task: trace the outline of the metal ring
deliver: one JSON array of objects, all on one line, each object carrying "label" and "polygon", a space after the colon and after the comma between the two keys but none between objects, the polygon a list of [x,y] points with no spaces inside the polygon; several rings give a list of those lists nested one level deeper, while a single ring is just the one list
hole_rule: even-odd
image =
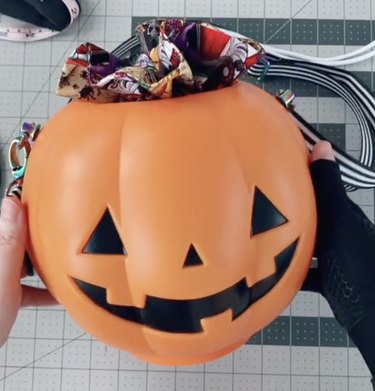
[{"label": "metal ring", "polygon": [[[9,164],[12,171],[12,176],[16,179],[22,178],[24,175],[27,163],[29,153],[28,142],[20,137],[16,137],[11,143],[9,149]],[[22,151],[23,158],[23,162],[21,163],[19,156],[20,151]]]}]

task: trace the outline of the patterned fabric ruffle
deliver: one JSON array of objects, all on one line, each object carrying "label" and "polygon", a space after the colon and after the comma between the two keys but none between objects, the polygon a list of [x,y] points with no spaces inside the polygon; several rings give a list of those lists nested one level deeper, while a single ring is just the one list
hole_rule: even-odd
[{"label": "patterned fabric ruffle", "polygon": [[57,94],[68,98],[93,100],[100,103],[111,102],[134,101],[167,98],[222,88],[231,85],[243,71],[261,60],[264,52],[259,44],[249,39],[242,39],[230,36],[215,26],[205,23],[172,19],[168,20],[152,20],[138,26],[135,33],[139,44],[120,58],[91,43],[81,44],[66,61],[57,88]]}]

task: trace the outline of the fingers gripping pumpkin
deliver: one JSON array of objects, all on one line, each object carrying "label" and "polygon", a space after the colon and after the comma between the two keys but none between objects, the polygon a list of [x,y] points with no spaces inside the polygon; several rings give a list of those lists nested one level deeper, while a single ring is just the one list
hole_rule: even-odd
[{"label": "fingers gripping pumpkin", "polygon": [[128,351],[145,360],[161,364],[192,364],[214,359],[233,350],[274,319],[288,304],[299,289],[308,268],[314,242],[315,222],[314,198],[308,170],[308,154],[298,130],[280,104],[271,96],[251,85],[238,83],[230,88],[181,98],[148,102],[100,105],[84,102],[75,102],[68,105],[46,124],[33,149],[25,178],[23,197],[28,209],[31,239],[30,248],[34,264],[46,285],[79,324],[102,341]]}]

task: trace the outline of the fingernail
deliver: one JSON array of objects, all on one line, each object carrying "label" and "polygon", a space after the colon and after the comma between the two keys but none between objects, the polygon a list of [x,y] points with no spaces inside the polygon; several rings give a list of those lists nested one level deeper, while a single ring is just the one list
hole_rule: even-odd
[{"label": "fingernail", "polygon": [[16,201],[12,200],[13,199],[9,197],[5,197],[2,202],[1,211],[1,219],[7,221],[14,221],[18,217],[20,212],[20,208],[19,205],[17,205]]},{"label": "fingernail", "polygon": [[15,197],[21,200],[22,188],[22,184],[16,181],[12,183],[11,183],[6,190],[5,196],[11,197]]},{"label": "fingernail", "polygon": [[15,197],[19,200],[21,200],[22,186],[18,185],[16,186],[12,189],[11,190],[8,196],[11,197]]}]

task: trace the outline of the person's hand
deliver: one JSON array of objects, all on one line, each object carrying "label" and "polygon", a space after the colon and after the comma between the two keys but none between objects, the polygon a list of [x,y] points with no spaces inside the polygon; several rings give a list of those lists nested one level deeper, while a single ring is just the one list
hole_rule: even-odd
[{"label": "person's hand", "polygon": [[311,155],[311,173],[316,196],[318,219],[317,237],[315,254],[318,259],[318,268],[310,272],[302,289],[320,292],[327,300],[337,320],[347,331],[349,335],[360,350],[372,373],[375,377],[375,339],[374,335],[375,325],[375,227],[369,220],[358,206],[352,202],[345,192],[338,165],[335,161],[331,145],[327,142],[320,142],[314,148]]},{"label": "person's hand", "polygon": [[27,236],[27,229],[26,216],[22,205],[18,199],[14,197],[7,197],[2,201],[0,220],[0,347],[4,344],[10,332],[21,306],[32,306],[58,304],[56,301],[46,289],[40,289],[28,286],[21,285],[20,279],[25,276],[24,263],[25,251],[25,247]]}]

